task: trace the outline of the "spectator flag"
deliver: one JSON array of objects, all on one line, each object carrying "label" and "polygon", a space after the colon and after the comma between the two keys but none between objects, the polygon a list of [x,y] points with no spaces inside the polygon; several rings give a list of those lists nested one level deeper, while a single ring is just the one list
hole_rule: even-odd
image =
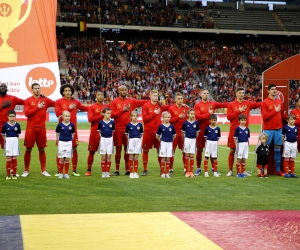
[{"label": "spectator flag", "polygon": [[87,26],[85,21],[79,21],[78,24],[78,28],[80,32],[86,31],[87,30]]}]

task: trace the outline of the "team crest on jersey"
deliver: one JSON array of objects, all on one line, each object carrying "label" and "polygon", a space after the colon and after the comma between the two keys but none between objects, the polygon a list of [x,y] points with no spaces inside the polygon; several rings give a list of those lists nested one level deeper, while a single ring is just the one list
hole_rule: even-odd
[{"label": "team crest on jersey", "polygon": [[96,108],[96,112],[99,112],[98,108],[97,110]]},{"label": "team crest on jersey", "polygon": [[174,112],[177,116],[178,112],[177,111]]},{"label": "team crest on jersey", "polygon": [[171,127],[170,129],[169,127],[169,131],[172,131]]},{"label": "team crest on jersey", "polygon": [[16,127],[13,129],[16,131],[19,129]]},{"label": "team crest on jersey", "polygon": [[117,108],[121,108],[122,107],[118,104],[117,103]]},{"label": "team crest on jersey", "polygon": [[273,109],[273,105],[272,107],[270,104],[269,109]]},{"label": "team crest on jersey", "polygon": [[64,103],[63,105],[64,109],[66,106]]},{"label": "team crest on jersey", "polygon": [[152,112],[152,109],[149,109],[149,112]]},{"label": "team crest on jersey", "polygon": [[201,110],[205,110],[205,108],[203,107],[201,107]]},{"label": "team crest on jersey", "polygon": [[110,124],[109,127],[112,128],[112,124]]},{"label": "team crest on jersey", "polygon": [[218,133],[217,129],[216,131],[215,129],[215,133]]},{"label": "team crest on jersey", "polygon": [[69,130],[72,130],[72,128],[73,127],[69,126]]},{"label": "team crest on jersey", "polygon": [[196,125],[194,123],[193,127],[196,128]]},{"label": "team crest on jersey", "polygon": [[37,105],[33,102],[30,104],[33,106]]},{"label": "team crest on jersey", "polygon": [[140,130],[140,127],[138,125],[137,129]]},{"label": "team crest on jersey", "polygon": [[238,110],[237,106],[236,108],[235,106],[234,110]]},{"label": "team crest on jersey", "polygon": [[245,131],[246,134],[248,134],[248,131]]}]

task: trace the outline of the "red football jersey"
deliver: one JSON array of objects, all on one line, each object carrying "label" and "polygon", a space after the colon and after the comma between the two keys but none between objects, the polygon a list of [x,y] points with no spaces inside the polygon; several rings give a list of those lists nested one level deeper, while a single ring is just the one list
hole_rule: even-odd
[{"label": "red football jersey", "polygon": [[[55,101],[55,112],[57,117],[61,116],[64,110],[69,111],[71,116],[70,118],[70,122],[72,122],[76,127],[77,125],[77,111],[79,110],[85,112],[89,111],[89,107],[85,106],[79,101],[75,99],[71,98],[72,99],[68,100],[66,98],[62,98]],[[69,108],[70,104],[75,104],[76,106],[77,107],[71,110],[70,108]],[[62,122],[62,118],[61,119],[60,117],[59,122]]]},{"label": "red football jersey", "polygon": [[[3,98],[0,94],[0,128],[2,128],[3,124],[7,122],[8,120],[8,110],[14,110],[16,105],[24,105],[25,101],[14,96],[9,95],[5,95]],[[2,108],[1,106],[4,101],[9,101],[11,102],[11,106],[6,108]]]},{"label": "red football jersey", "polygon": [[[176,133],[181,133],[182,126],[185,120],[186,121],[187,119],[187,115],[188,111],[190,108],[186,106],[183,106],[179,107],[176,105],[171,105],[173,106],[169,107],[168,111],[171,115],[170,123],[175,127]],[[186,116],[183,118],[179,118],[180,113],[181,114],[183,114]]]},{"label": "red football jersey", "polygon": [[[55,106],[55,102],[50,99],[46,97],[42,97],[36,98],[33,96],[26,99],[24,104],[24,108],[25,116],[27,116],[27,127],[38,127],[45,126],[46,119],[46,115],[48,107],[53,107]],[[40,108],[38,107],[38,103],[43,101],[45,102],[45,106],[44,108]]]},{"label": "red football jersey", "polygon": [[[291,114],[293,114],[296,118],[295,125],[299,127],[297,128],[300,128],[300,109],[298,108],[293,109],[290,113]],[[299,133],[299,130],[298,131]]]},{"label": "red football jersey", "polygon": [[[130,116],[131,112],[137,108],[142,106],[148,102],[150,101],[146,100],[138,100],[131,98],[127,98],[123,99],[119,97],[117,98],[116,98],[111,102],[110,107],[112,111],[112,118],[114,118],[115,126],[115,128],[124,129],[126,128],[126,123],[127,125],[130,121]],[[130,108],[129,112],[124,112],[123,109],[124,106],[129,106]]]},{"label": "red football jersey", "polygon": [[209,101],[205,102],[201,101],[194,106],[194,108],[196,115],[196,119],[199,123],[200,129],[200,131],[204,133],[205,128],[210,125],[210,123],[209,119],[210,115],[209,110],[211,110],[215,111],[215,109],[222,108],[226,108],[228,107],[228,103],[222,103]]},{"label": "red football jersey", "polygon": [[[243,102],[239,102],[236,100],[234,101],[229,103],[228,105],[227,114],[227,118],[230,122],[230,131],[234,131],[239,125],[238,115],[243,114],[247,117],[246,126],[247,128],[249,124],[249,119],[250,111],[251,109],[255,109],[261,107],[261,102],[253,102],[246,100],[241,101]],[[240,112],[239,107],[241,107],[242,106],[246,106],[246,110],[244,112]]]},{"label": "red football jersey", "polygon": [[[287,119],[287,115],[285,113],[283,104],[281,100],[276,98],[275,100],[271,99],[269,97],[264,100],[263,101],[261,107],[261,112],[263,120],[263,130],[272,130],[279,129],[283,128],[282,119]],[[281,112],[276,112],[274,107],[279,105],[281,105]]]},{"label": "red football jersey", "polygon": [[[149,133],[156,133],[157,130],[159,125],[161,124],[161,116],[162,112],[167,111],[170,106],[171,105],[164,105],[162,106],[158,103],[154,105],[150,102],[144,104],[142,110],[142,117],[144,125],[144,133],[148,132]],[[160,108],[160,114],[156,114],[153,110],[157,109]]]},{"label": "red football jersey", "polygon": [[88,120],[91,124],[91,132],[97,132],[98,126],[99,121],[103,119],[102,110],[107,107],[108,109],[109,107],[109,105],[105,104],[100,104],[96,103],[89,107],[88,116]]}]

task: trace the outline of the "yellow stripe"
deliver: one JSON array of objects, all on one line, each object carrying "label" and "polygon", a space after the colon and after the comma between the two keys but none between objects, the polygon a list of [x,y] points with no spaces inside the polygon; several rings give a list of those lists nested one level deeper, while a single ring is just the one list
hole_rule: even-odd
[{"label": "yellow stripe", "polygon": [[30,215],[20,216],[22,229],[24,250],[54,250],[65,250],[69,249],[76,250],[89,249],[149,249],[153,250],[162,249],[202,249],[217,250],[221,249],[220,247],[176,217],[169,213],[131,213],[129,214],[94,214],[72,215]]},{"label": "yellow stripe", "polygon": [[84,22],[80,22],[80,31],[84,31],[85,30],[84,26]]}]

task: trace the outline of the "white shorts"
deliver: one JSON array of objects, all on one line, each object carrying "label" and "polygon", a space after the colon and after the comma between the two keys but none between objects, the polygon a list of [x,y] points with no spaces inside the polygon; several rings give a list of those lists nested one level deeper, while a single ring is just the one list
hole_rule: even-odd
[{"label": "white shorts", "polygon": [[20,154],[19,141],[17,137],[6,137],[5,142],[4,156],[19,156]]},{"label": "white shorts", "polygon": [[142,151],[141,142],[141,138],[130,138],[129,140],[128,138],[127,154],[140,154]]},{"label": "white shorts", "polygon": [[98,151],[98,153],[103,155],[107,154],[110,155],[114,153],[114,150],[113,137],[107,138],[101,137],[100,140]]},{"label": "white shorts", "polygon": [[236,148],[236,158],[239,159],[246,159],[248,158],[249,146],[248,142],[240,142],[242,143],[237,143]]},{"label": "white shorts", "polygon": [[186,138],[185,136],[184,140],[183,153],[195,154],[196,152],[196,139],[194,138]]},{"label": "white shorts", "polygon": [[205,146],[205,157],[208,157],[217,158],[218,154],[218,141],[213,141],[207,140]]},{"label": "white shorts", "polygon": [[58,141],[58,150],[57,157],[60,158],[72,158],[72,141]]},{"label": "white shorts", "polygon": [[166,142],[162,141],[160,142],[159,155],[161,157],[172,157],[173,155],[173,143],[171,142]]},{"label": "white shorts", "polygon": [[294,143],[289,142],[285,141],[287,142],[284,142],[283,152],[282,157],[289,158],[296,158],[297,156],[297,142],[292,142]]}]

